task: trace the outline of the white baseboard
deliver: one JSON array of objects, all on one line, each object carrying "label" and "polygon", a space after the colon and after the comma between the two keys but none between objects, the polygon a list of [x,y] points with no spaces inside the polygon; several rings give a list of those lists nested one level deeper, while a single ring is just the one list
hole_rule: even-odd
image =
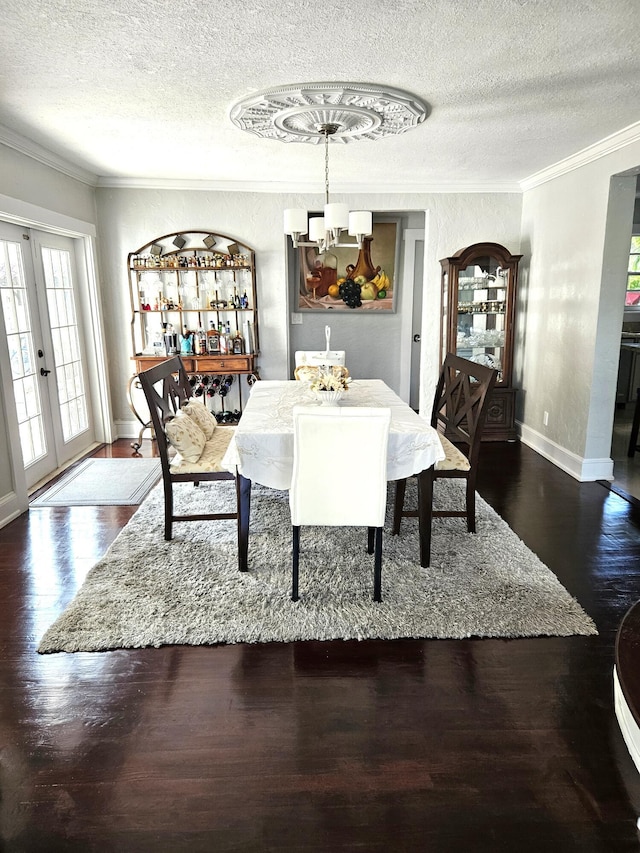
[{"label": "white baseboard", "polygon": [[604,480],[613,481],[613,462],[612,458],[586,459],[566,449],[524,424],[518,423],[521,439],[525,444],[547,459],[580,482],[592,482],[598,480]]},{"label": "white baseboard", "polygon": [[0,499],[0,528],[4,527],[28,509],[28,504],[25,506],[21,505],[18,496],[15,492],[11,492]]},{"label": "white baseboard", "polygon": [[637,769],[640,773],[640,730],[633,716],[625,699],[620,685],[616,667],[614,665],[613,672],[614,700],[614,706],[616,715],[624,741]]},{"label": "white baseboard", "polygon": [[[136,419],[129,421],[116,420],[114,424],[117,439],[138,439],[142,426]],[[150,438],[151,434],[150,430],[146,429],[143,434],[142,438]]]}]

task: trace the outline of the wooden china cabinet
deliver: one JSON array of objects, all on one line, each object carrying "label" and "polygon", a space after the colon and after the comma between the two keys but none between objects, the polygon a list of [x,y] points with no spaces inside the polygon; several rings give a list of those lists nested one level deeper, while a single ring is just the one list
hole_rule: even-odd
[{"label": "wooden china cabinet", "polygon": [[482,440],[516,440],[515,415],[515,402],[516,390],[512,385],[515,311],[518,267],[522,255],[513,255],[503,246],[489,241],[472,245],[460,250],[450,257],[441,259],[443,320],[441,330],[441,343],[442,355],[451,352],[469,360],[497,368],[498,380],[494,389]]},{"label": "wooden china cabinet", "polygon": [[259,378],[257,363],[259,347],[255,259],[253,249],[229,236],[206,230],[185,230],[155,238],[129,254],[127,261],[131,306],[131,342],[135,372],[129,383],[128,393],[131,409],[145,429],[149,428],[145,401],[138,391],[137,374],[179,353],[196,391],[222,424],[237,422],[249,387]]}]

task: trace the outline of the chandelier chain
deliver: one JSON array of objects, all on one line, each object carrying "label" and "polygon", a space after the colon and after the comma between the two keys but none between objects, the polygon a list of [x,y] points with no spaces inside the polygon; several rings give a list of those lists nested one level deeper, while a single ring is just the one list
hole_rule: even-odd
[{"label": "chandelier chain", "polygon": [[329,131],[325,128],[324,132],[325,140],[325,203],[329,204]]}]

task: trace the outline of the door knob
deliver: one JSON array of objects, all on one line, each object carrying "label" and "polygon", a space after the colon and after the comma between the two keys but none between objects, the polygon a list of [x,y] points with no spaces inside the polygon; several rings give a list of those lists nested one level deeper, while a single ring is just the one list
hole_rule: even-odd
[{"label": "door knob", "polygon": [[418,333],[417,333],[413,335],[413,342],[419,343],[421,340],[421,335]]},{"label": "door knob", "polygon": [[40,374],[41,376],[45,376],[49,375],[51,371],[44,368],[41,368],[40,370]]}]

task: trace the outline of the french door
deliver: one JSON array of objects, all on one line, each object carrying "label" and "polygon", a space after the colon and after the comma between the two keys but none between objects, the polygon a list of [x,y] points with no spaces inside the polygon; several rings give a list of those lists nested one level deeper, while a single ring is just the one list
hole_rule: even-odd
[{"label": "french door", "polygon": [[4,388],[7,405],[14,405],[27,489],[91,446],[95,440],[90,398],[87,392],[87,370],[82,330],[74,240],[69,238],[0,222],[0,298],[10,366],[11,394]]}]

